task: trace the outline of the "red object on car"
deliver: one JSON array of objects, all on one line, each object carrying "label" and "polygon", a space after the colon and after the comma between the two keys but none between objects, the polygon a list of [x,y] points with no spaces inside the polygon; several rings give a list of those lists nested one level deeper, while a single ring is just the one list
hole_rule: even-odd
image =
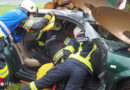
[{"label": "red object on car", "polygon": [[0,83],[4,81],[3,80],[0,76]]}]

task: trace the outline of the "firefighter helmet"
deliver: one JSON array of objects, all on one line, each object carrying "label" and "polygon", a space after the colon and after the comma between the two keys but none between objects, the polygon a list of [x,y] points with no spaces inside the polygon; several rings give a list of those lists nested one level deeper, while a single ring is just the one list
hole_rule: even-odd
[{"label": "firefighter helmet", "polygon": [[33,12],[36,13],[38,8],[37,7],[35,3],[30,0],[23,0],[23,1],[20,6],[21,7],[25,8],[26,9],[31,13]]},{"label": "firefighter helmet", "polygon": [[63,28],[62,24],[59,22],[55,22],[54,24],[54,28],[53,26],[54,30],[60,31],[58,30],[61,30]]},{"label": "firefighter helmet", "polygon": [[82,32],[82,30],[78,27],[76,27],[73,31],[74,37],[78,37]]}]

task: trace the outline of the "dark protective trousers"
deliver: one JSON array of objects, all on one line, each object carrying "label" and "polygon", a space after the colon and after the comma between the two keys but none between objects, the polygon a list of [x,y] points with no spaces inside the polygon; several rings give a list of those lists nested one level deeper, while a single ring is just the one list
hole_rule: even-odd
[{"label": "dark protective trousers", "polygon": [[33,57],[38,60],[41,64],[44,64],[52,62],[52,61],[47,55],[45,50],[40,50],[38,51],[37,51],[33,53]]},{"label": "dark protective trousers", "polygon": [[[62,80],[66,78],[69,78],[67,84],[65,88],[65,90],[82,90],[83,85],[85,81],[85,79],[89,72],[80,66],[74,63],[69,61],[69,59],[67,60],[63,63],[60,64],[56,66],[50,70],[49,70],[45,76],[38,80],[34,81],[35,84],[38,89],[38,90],[42,90],[43,88],[47,88]],[[28,85],[26,86],[21,90],[31,90],[29,85]]]}]

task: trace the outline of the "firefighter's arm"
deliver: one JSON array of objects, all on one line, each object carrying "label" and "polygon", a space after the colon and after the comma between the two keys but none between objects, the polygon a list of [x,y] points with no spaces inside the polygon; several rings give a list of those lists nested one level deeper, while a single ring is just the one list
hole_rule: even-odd
[{"label": "firefighter's arm", "polygon": [[[63,59],[66,60],[70,54],[72,54],[77,51],[77,47],[79,47],[77,46],[76,41],[75,39],[72,39],[69,43],[63,50],[64,55],[63,55]],[[77,46],[77,47],[76,47]]]},{"label": "firefighter's arm", "polygon": [[27,41],[26,42],[26,46],[28,49],[37,48],[37,47],[41,49],[43,49],[45,47],[45,43],[47,34],[47,32],[42,33],[41,37],[39,38],[38,38],[40,31],[38,34],[37,32],[36,39],[31,40]]},{"label": "firefighter's arm", "polygon": [[41,32],[39,32],[36,37],[37,42],[38,40],[38,45],[41,46],[45,46],[46,39],[47,35],[47,32],[45,32],[41,34]]},{"label": "firefighter's arm", "polygon": [[29,31],[39,31],[45,27],[51,19],[53,15],[52,13],[50,13],[46,14],[44,17],[37,19],[39,20],[34,21],[33,18],[27,18],[23,20],[20,22],[20,26]]}]

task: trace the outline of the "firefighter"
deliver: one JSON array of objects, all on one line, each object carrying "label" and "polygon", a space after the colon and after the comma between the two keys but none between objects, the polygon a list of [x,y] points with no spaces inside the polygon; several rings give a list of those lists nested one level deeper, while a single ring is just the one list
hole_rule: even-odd
[{"label": "firefighter", "polygon": [[0,30],[1,28],[3,35],[4,33],[5,38],[6,38],[10,37],[9,38],[12,43],[16,43],[21,41],[25,33],[25,30],[18,28],[21,27],[27,30],[28,31],[38,31],[40,30],[47,25],[52,16],[52,13],[50,13],[47,15],[44,16],[46,17],[41,18],[38,20],[34,22],[33,19],[33,14],[35,14],[38,10],[37,5],[36,7],[35,3],[30,0],[25,0],[21,3],[20,7],[13,10],[9,11],[1,16],[0,17]]},{"label": "firefighter", "polygon": [[[3,65],[0,68],[0,90],[5,88],[5,86],[8,86],[9,73],[8,66],[5,60],[6,59],[4,53],[3,55],[4,49],[4,48],[7,42],[5,42],[5,40],[9,40],[7,41],[11,43],[9,44],[20,42],[22,39],[25,33],[25,31],[24,29],[26,29],[28,31],[38,31],[45,27],[48,23],[53,15],[54,14],[50,13],[46,15],[45,16],[45,17],[39,19],[38,21],[34,22],[32,21],[33,17],[32,19],[33,14],[37,12],[37,7],[34,2],[33,2],[30,0],[25,0],[21,3],[20,7],[10,11],[6,13],[1,16],[0,17],[0,44],[1,42],[0,47],[0,59],[2,63],[3,61]],[[23,28],[25,28],[23,29],[21,29],[21,27]]]},{"label": "firefighter", "polygon": [[39,63],[43,64],[47,63],[52,62],[55,64],[60,63],[62,59],[63,53],[63,48],[69,43],[70,39],[70,38],[65,35],[65,30],[64,32],[63,27],[59,22],[55,22],[54,28],[53,29],[55,30],[49,30],[41,34],[41,33],[38,34],[35,40],[31,40],[26,42],[27,47],[26,45],[26,47],[31,50],[31,49],[35,49],[36,52],[33,53],[33,56],[35,59],[28,59],[28,62],[34,62],[35,60],[36,58],[39,62]]},{"label": "firefighter", "polygon": [[90,56],[93,51],[96,50],[97,47],[96,46],[93,42],[88,39],[90,38],[85,37],[84,32],[81,32],[81,29],[75,29],[74,31],[76,38],[72,39],[69,44],[69,45],[65,47],[64,52],[65,58],[67,58],[63,63],[59,64],[53,68],[48,71],[45,76],[38,80],[36,80],[32,82],[28,85],[23,88],[22,90],[41,90],[41,89],[49,87],[62,80],[66,78],[68,78],[67,85],[66,83],[65,90],[82,90],[82,87],[85,79],[87,75],[88,75],[93,73],[93,69],[89,60],[92,58]]},{"label": "firefighter", "polygon": [[4,50],[3,46],[4,48],[5,44],[4,38],[2,33],[0,33],[0,62],[1,60],[0,67],[0,90],[4,90],[4,88],[6,88],[9,84],[9,72],[7,63],[5,59],[7,58],[5,56],[4,53],[2,53]]}]

